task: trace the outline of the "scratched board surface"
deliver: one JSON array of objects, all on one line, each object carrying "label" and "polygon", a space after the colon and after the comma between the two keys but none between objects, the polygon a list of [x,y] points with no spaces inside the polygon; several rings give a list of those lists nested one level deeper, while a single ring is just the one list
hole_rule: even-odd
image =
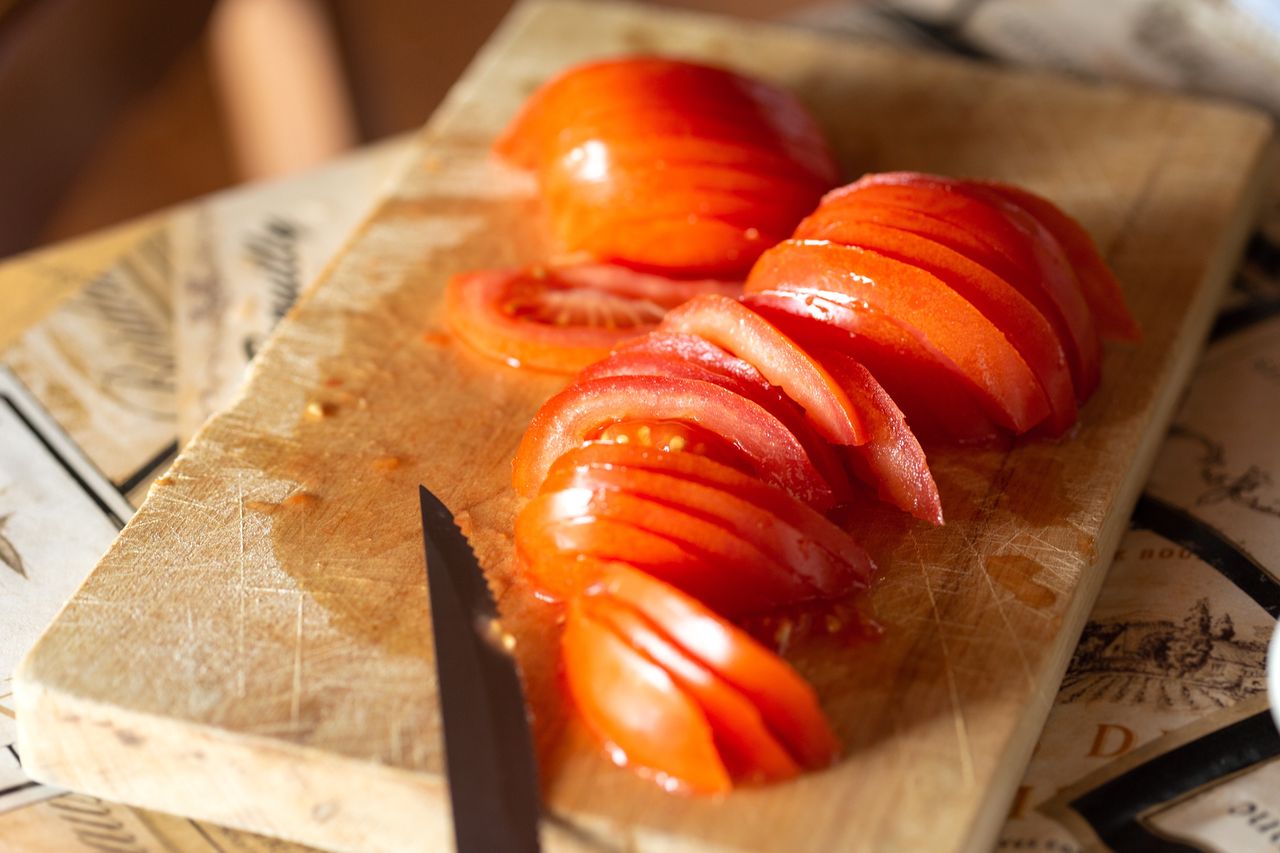
[{"label": "scratched board surface", "polygon": [[[1092,86],[767,27],[622,5],[552,2],[523,5],[494,38],[422,134],[421,151],[397,189],[361,229],[264,350],[241,397],[199,433],[19,671],[20,742],[35,777],[99,795],[341,850],[434,850],[450,843],[416,500],[419,481],[441,494],[469,533],[496,591],[527,682],[547,806],[561,819],[543,827],[547,845],[688,849],[945,849],[992,843],[1064,668],[1245,233],[1270,124],[1250,112],[1131,90]],[[512,574],[510,460],[529,417],[560,382],[493,365],[449,339],[439,313],[443,283],[457,270],[534,261],[547,251],[531,181],[489,159],[486,147],[537,83],[579,59],[652,50],[717,61],[788,85],[813,108],[834,139],[847,172],[908,168],[1013,180],[1052,197],[1089,227],[1124,284],[1146,336],[1141,346],[1109,350],[1104,383],[1070,441],[932,454],[949,524],[936,530],[870,507],[848,521],[885,569],[867,602],[880,638],[804,647],[794,661],[815,684],[847,750],[836,767],[786,784],[710,800],[671,797],[605,762],[566,709],[556,678],[556,612],[532,599]]]}]

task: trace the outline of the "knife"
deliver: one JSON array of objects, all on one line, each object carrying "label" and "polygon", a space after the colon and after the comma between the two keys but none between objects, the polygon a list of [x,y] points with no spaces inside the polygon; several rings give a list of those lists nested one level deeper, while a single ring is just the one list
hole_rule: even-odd
[{"label": "knife", "polygon": [[521,683],[497,616],[497,609],[471,545],[456,525],[449,509],[428,488],[420,486],[421,510],[447,773],[457,850],[461,853],[531,853],[539,851],[539,799],[533,746]]}]

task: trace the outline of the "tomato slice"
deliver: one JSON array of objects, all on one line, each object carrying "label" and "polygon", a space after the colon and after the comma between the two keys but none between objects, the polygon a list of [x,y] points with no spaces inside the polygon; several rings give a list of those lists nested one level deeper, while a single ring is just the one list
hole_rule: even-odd
[{"label": "tomato slice", "polygon": [[650,661],[663,669],[700,707],[706,716],[725,766],[735,781],[765,782],[782,780],[796,776],[800,769],[776,738],[770,733],[759,712],[741,693],[664,637],[637,612],[611,597],[596,595],[583,598],[583,608],[592,618],[608,626]]},{"label": "tomato slice", "polygon": [[847,354],[833,349],[818,349],[813,352],[826,366],[859,408],[870,432],[870,439],[866,444],[846,450],[861,478],[875,488],[881,500],[935,525],[943,525],[943,513],[940,498],[924,452],[897,405],[867,369]]},{"label": "tomato slice", "polygon": [[[532,580],[539,576],[538,563],[543,560],[554,562],[574,553],[570,545],[584,540],[560,535],[565,527],[586,527],[602,519],[642,530],[673,542],[683,554],[677,563],[646,563],[646,569],[719,611],[734,615],[758,613],[791,603],[811,600],[819,595],[808,579],[730,530],[682,509],[656,500],[615,490],[574,485],[543,493],[523,510],[516,526],[520,556],[533,570]],[[638,559],[633,552],[628,554],[621,543],[593,541],[584,555],[599,559]],[[558,545],[553,551],[541,548],[550,537]]]},{"label": "tomato slice", "polygon": [[[543,486],[543,491],[583,489],[593,492],[607,491],[658,502],[726,529],[804,579],[805,584],[825,597],[839,597],[867,585],[871,561],[851,539],[839,542],[835,549],[829,549],[780,517],[752,502],[716,485],[695,482],[671,473],[606,463],[583,461],[584,455],[581,451],[572,451],[556,462]],[[654,532],[667,532],[650,526]],[[852,561],[843,555],[854,555]]]},{"label": "tomato slice", "polygon": [[712,794],[731,790],[731,779],[719,755],[707,716],[667,672],[633,648],[610,628],[586,614],[582,599],[575,599],[568,608],[562,647],[566,683],[580,715],[616,763],[655,775],[655,780],[668,791],[684,787],[693,792]]},{"label": "tomato slice", "polygon": [[749,362],[771,383],[779,387],[804,409],[806,416],[820,434],[834,444],[857,445],[866,441],[865,431],[849,400],[830,375],[799,346],[765,319],[735,299],[706,294],[693,299],[670,312],[664,320],[663,330],[699,337]]},{"label": "tomato slice", "polygon": [[676,281],[610,265],[590,264],[563,267],[536,267],[520,270],[485,270],[453,276],[446,289],[446,315],[451,328],[467,343],[484,354],[510,364],[569,374],[607,355],[613,346],[655,328],[668,309],[700,293],[735,293],[739,285],[718,281]]},{"label": "tomato slice", "polygon": [[839,744],[822,711],[812,688],[782,659],[696,601],[668,585],[625,564],[615,563],[600,567],[598,586],[592,592],[611,596],[638,611],[667,638],[741,692],[755,705],[772,731],[802,766],[812,768],[828,766],[839,752]]},{"label": "tomato slice", "polygon": [[683,453],[707,457],[740,470],[749,470],[749,465],[735,448],[719,436],[691,424],[676,421],[639,419],[619,422],[608,425],[591,438],[592,443],[620,444],[652,449],[666,453]]},{"label": "tomato slice", "polygon": [[[1097,329],[1077,279],[1057,241],[1030,215],[981,187],[960,181],[915,173],[885,173],[869,176],[827,195],[822,204],[857,206],[868,202],[915,211],[962,228],[1004,257],[1003,267],[1013,266],[1015,272],[992,268],[1034,302],[1057,328],[1071,361],[1073,380],[1079,400],[1087,399],[1096,388],[1100,375],[1101,352]],[[1032,296],[1033,292],[1041,297],[1038,303]]]},{"label": "tomato slice", "polygon": [[969,444],[985,444],[999,437],[1000,431],[978,404],[981,393],[973,381],[948,356],[883,313],[871,309],[865,302],[835,293],[797,288],[788,290],[767,290],[747,295],[743,302],[769,319],[807,349],[826,345],[851,355],[868,368],[905,414],[914,434],[929,440]]},{"label": "tomato slice", "polygon": [[1051,412],[1045,428],[1052,434],[1061,434],[1074,423],[1077,415],[1076,397],[1066,355],[1054,329],[1036,307],[1007,282],[984,267],[942,244],[908,231],[871,222],[845,220],[817,229],[818,234],[809,234],[804,222],[797,229],[796,238],[815,237],[867,249],[922,269],[944,282],[980,311],[1000,330],[1024,358],[1048,398]]},{"label": "tomato slice", "polygon": [[680,453],[665,453],[632,445],[612,445],[603,442],[589,444],[566,453],[555,466],[612,466],[630,470],[655,471],[714,487],[731,493],[760,507],[793,527],[825,549],[855,567],[862,579],[869,580],[875,568],[869,557],[848,534],[821,514],[784,491],[757,478],[709,458]]},{"label": "tomato slice", "polygon": [[759,260],[746,285],[747,292],[796,287],[839,293],[862,301],[914,330],[952,359],[982,391],[982,398],[992,419],[1017,433],[1027,432],[1049,414],[1048,400],[1022,357],[980,312],[935,277],[920,269],[864,249],[825,242],[788,240],[771,249]]},{"label": "tomato slice", "polygon": [[520,443],[513,465],[513,483],[518,494],[530,496],[537,490],[554,460],[610,423],[636,419],[671,420],[693,423],[728,440],[741,452],[760,476],[814,507],[824,509],[833,505],[832,489],[812,463],[799,440],[777,418],[758,405],[718,385],[704,381],[647,376],[615,376],[575,383],[549,400],[535,416]]},{"label": "tomato slice", "polygon": [[1058,241],[1075,271],[1085,299],[1093,313],[1103,337],[1114,340],[1137,341],[1141,339],[1141,331],[1126,305],[1122,287],[1101,256],[1092,238],[1080,223],[1046,199],[1019,187],[990,181],[974,182],[1019,207],[1037,220]]},{"label": "tomato slice", "polygon": [[[803,411],[785,392],[769,383],[754,366],[698,336],[656,331],[625,345],[608,358],[586,369],[579,377],[584,380],[607,376],[634,375],[661,376],[708,381],[732,391],[757,404],[773,415],[796,436],[812,463],[830,486],[835,504],[845,503],[852,495],[851,487],[834,450],[805,417]],[[737,464],[721,456],[721,461]]]}]

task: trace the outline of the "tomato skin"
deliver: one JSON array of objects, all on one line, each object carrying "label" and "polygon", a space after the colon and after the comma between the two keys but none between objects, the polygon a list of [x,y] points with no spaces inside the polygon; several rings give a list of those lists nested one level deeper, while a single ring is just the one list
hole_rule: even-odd
[{"label": "tomato skin", "polygon": [[[552,469],[543,487],[543,492],[577,488],[594,492],[606,491],[657,502],[711,523],[730,532],[769,556],[785,571],[796,574],[813,593],[810,597],[841,597],[867,585],[872,562],[846,534],[816,538],[748,499],[716,485],[692,481],[672,473],[614,464],[583,461],[591,456],[584,449],[564,455]],[[832,538],[839,538],[835,548],[825,547]]]},{"label": "tomato skin", "polygon": [[781,658],[695,600],[622,562],[601,566],[592,594],[606,594],[638,611],[666,637],[754,702],[770,729],[802,767],[813,768],[829,766],[839,752],[839,743],[820,707],[813,689]]},{"label": "tomato skin", "polygon": [[616,763],[623,756],[628,767],[665,775],[670,781],[695,793],[714,794],[730,791],[732,781],[720,758],[706,715],[662,667],[645,658],[612,630],[589,615],[580,597],[569,603],[562,647],[566,683],[580,714],[599,739],[615,748],[610,752]]},{"label": "tomato skin", "polygon": [[782,780],[796,776],[800,769],[779,742],[768,730],[758,710],[738,691],[666,638],[637,612],[624,603],[605,595],[589,595],[582,598],[584,610],[593,618],[607,625],[639,652],[670,675],[674,682],[692,698],[706,715],[722,759],[734,781],[765,782]]},{"label": "tomato skin", "polygon": [[929,175],[905,172],[870,175],[826,195],[821,207],[855,207],[870,202],[941,220],[966,231],[1002,258],[999,268],[989,267],[1014,285],[1041,310],[1058,331],[1069,358],[1078,401],[1091,397],[1100,379],[1101,349],[1096,324],[1082,293],[1079,282],[1060,246],[1040,223],[1017,206],[976,184]]},{"label": "tomato skin", "polygon": [[1074,219],[1046,199],[1019,187],[991,181],[974,182],[1021,208],[1038,221],[1060,244],[1076,272],[1085,298],[1098,323],[1100,333],[1107,339],[1135,342],[1141,340],[1141,331],[1126,305],[1122,288],[1104,261],[1088,232]]},{"label": "tomato skin", "polygon": [[731,441],[764,479],[783,488],[811,506],[824,509],[833,505],[833,491],[813,464],[795,435],[765,409],[711,382],[648,376],[617,376],[575,383],[549,400],[534,417],[517,450],[513,467],[513,483],[518,494],[529,496],[535,493],[555,459],[567,451],[582,444],[592,433],[608,423],[637,419],[674,420],[691,422]]},{"label": "tomato skin", "polygon": [[836,180],[838,172],[820,128],[792,95],[771,85],[709,66],[650,57],[634,57],[583,65],[567,71],[538,90],[495,145],[495,151],[515,165],[537,172],[553,230],[564,247],[638,269],[680,276],[743,274],[766,247],[783,238]]},{"label": "tomato skin", "polygon": [[960,366],[981,392],[989,416],[999,424],[1020,434],[1042,422],[1049,413],[1048,401],[1025,361],[994,326],[972,306],[931,275],[915,267],[869,251],[828,242],[788,240],[768,251],[753,269],[746,286],[748,294],[763,290],[799,288],[839,293],[868,303],[873,309],[882,311],[938,348]]},{"label": "tomato skin", "polygon": [[1077,416],[1076,397],[1066,355],[1056,332],[1036,307],[1007,282],[980,265],[942,244],[910,232],[872,222],[845,220],[809,231],[807,219],[796,230],[797,239],[817,238],[870,250],[895,260],[913,265],[938,278],[981,312],[1010,342],[1024,359],[1048,399],[1051,411],[1045,427],[1050,434],[1059,435],[1075,423]]},{"label": "tomato skin", "polygon": [[796,288],[785,290],[767,290],[746,295],[744,302],[764,315],[807,348],[825,346],[850,354],[868,368],[905,414],[914,434],[939,443],[986,444],[998,439],[1002,433],[978,403],[981,391],[950,357],[915,336],[881,312],[871,310],[865,303],[834,293]]}]

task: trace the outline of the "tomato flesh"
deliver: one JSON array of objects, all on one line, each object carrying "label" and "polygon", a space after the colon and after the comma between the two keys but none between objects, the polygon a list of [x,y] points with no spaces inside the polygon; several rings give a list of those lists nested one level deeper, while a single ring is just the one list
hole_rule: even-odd
[{"label": "tomato flesh", "polygon": [[582,599],[577,598],[568,607],[562,646],[565,676],[569,691],[584,721],[600,740],[611,746],[610,753],[615,762],[657,775],[667,789],[684,787],[693,792],[711,794],[727,792],[733,783],[721,759],[706,715],[662,667],[658,666],[585,611]]},{"label": "tomato flesh", "polygon": [[830,486],[813,465],[799,440],[784,424],[760,406],[720,386],[704,381],[645,376],[615,376],[575,383],[549,400],[536,414],[519,445],[513,465],[513,483],[518,494],[529,496],[535,493],[555,459],[610,423],[636,419],[671,420],[692,423],[732,442],[759,475],[814,507],[825,509],[833,505],[834,498]]}]

